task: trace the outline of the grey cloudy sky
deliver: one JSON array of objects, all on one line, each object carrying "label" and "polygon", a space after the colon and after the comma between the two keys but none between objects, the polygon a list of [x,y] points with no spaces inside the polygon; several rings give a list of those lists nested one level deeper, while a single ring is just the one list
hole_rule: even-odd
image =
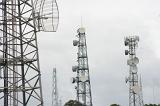
[{"label": "grey cloudy sky", "polygon": [[[128,67],[126,64],[127,56],[124,55],[124,50],[126,49],[123,42],[124,36],[135,35],[139,35],[140,37],[139,47],[137,51],[137,54],[140,60],[139,66],[139,72],[142,76],[143,81],[143,85],[144,103],[152,103],[153,101],[156,103],[160,103],[160,59],[160,5],[160,0],[57,0],[59,7],[60,17],[60,21],[58,31],[55,33],[38,33],[38,39],[40,55],[40,62],[42,74],[43,94],[44,96],[45,106],[51,106],[52,76],[52,71],[53,67],[56,67],[58,72],[58,80],[59,94],[62,99],[63,103],[71,99],[75,99],[76,94],[73,83],[72,85],[70,81],[72,77],[76,76],[71,69],[72,65],[76,65],[77,52],[77,48],[72,46],[72,41],[77,37],[75,37],[77,29],[81,26],[81,17],[83,17],[83,26],[86,28],[88,51],[92,89],[93,102],[94,106],[108,106],[112,103],[117,103],[123,106],[128,106],[128,85],[125,84],[125,77],[128,76]],[[153,97],[153,88],[154,90],[154,100]]]}]

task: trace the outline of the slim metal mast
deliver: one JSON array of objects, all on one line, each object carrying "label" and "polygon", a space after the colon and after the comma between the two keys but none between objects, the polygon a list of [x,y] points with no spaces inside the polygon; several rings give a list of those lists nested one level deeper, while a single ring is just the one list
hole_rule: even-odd
[{"label": "slim metal mast", "polygon": [[57,74],[56,76],[57,72],[56,74],[56,68],[54,68],[53,71],[53,76],[52,80],[53,78],[52,85],[53,89],[52,94],[52,106],[58,106],[59,105],[58,102],[58,97],[57,84]]},{"label": "slim metal mast", "polygon": [[[42,86],[41,85],[41,76],[39,63],[39,59],[37,41],[37,35],[38,27],[40,27],[41,26],[36,26],[37,20],[40,19],[40,21],[48,20],[53,20],[53,11],[49,11],[52,16],[52,17],[47,16],[47,18],[45,15],[37,17],[36,14],[36,8],[35,10],[36,5],[32,2],[38,1],[36,0],[0,0],[0,55],[0,79],[0,105],[3,106],[43,106]],[[41,0],[44,4],[45,5],[41,7],[47,7],[45,2],[45,0]],[[42,27],[46,29],[47,32],[47,26],[44,26]],[[42,24],[44,25],[44,23],[40,23]],[[52,2],[49,3],[52,4]],[[56,27],[54,30],[55,31]]]},{"label": "slim metal mast", "polygon": [[62,106],[62,101],[63,100],[59,99],[59,106]]},{"label": "slim metal mast", "polygon": [[78,35],[77,36],[79,40],[74,40],[73,43],[74,46],[78,46],[78,66],[73,66],[72,68],[73,72],[77,72],[77,77],[73,79],[72,83],[77,83],[76,89],[77,91],[77,96],[78,102],[82,103],[85,106],[92,106],[92,101],[91,88],[89,72],[88,58],[87,53],[86,37],[85,34],[85,28],[79,28],[77,32],[78,32]]},{"label": "slim metal mast", "polygon": [[142,98],[140,97],[141,89],[141,88],[138,81],[138,76],[137,72],[138,72],[137,64],[139,63],[139,59],[136,56],[136,48],[138,47],[139,37],[137,36],[128,36],[130,37],[126,37],[125,40],[125,46],[128,46],[129,48],[129,50],[125,50],[125,55],[129,55],[129,60],[128,58],[127,63],[129,66],[129,76],[126,80],[126,83],[129,82],[129,106],[143,106],[143,103],[140,102],[142,102],[141,100]]},{"label": "slim metal mast", "polygon": [[143,95],[143,88],[141,74],[139,80],[140,84],[139,82],[140,88],[140,92],[139,97],[140,95],[139,99],[140,97],[140,106],[144,106]]}]

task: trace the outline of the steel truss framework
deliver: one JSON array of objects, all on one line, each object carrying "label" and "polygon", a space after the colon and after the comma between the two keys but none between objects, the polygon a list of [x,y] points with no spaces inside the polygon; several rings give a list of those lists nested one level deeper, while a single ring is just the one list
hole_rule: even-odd
[{"label": "steel truss framework", "polygon": [[84,28],[79,28],[77,32],[78,32],[78,35],[77,36],[79,40],[74,40],[73,43],[74,46],[78,46],[78,66],[74,67],[73,66],[73,70],[74,72],[76,68],[77,76],[75,80],[77,84],[76,88],[77,92],[77,97],[78,101],[84,105],[85,106],[92,106],[92,102],[91,87],[90,81],[89,68],[88,62],[87,49],[86,39],[85,30]]},{"label": "steel truss framework", "polygon": [[127,80],[125,81],[128,82],[129,82],[129,106],[144,106],[143,101],[142,92],[141,83],[139,83],[138,72],[137,74],[138,70],[137,65],[139,61],[139,60],[136,56],[136,49],[138,45],[139,37],[137,36],[128,36],[130,37],[126,37],[125,40],[125,46],[129,46],[129,50],[127,50],[125,51],[125,55],[129,55],[129,59],[128,59],[127,63],[129,66],[129,76]]},{"label": "steel truss framework", "polygon": [[0,105],[7,106],[43,106],[42,92],[41,85],[41,77],[39,65],[38,49],[37,42],[36,29],[35,24],[35,20],[33,12],[33,1],[31,0],[1,0],[0,3],[0,14],[3,14],[0,18],[0,41],[1,39],[0,46],[0,56],[1,54],[0,61]]}]

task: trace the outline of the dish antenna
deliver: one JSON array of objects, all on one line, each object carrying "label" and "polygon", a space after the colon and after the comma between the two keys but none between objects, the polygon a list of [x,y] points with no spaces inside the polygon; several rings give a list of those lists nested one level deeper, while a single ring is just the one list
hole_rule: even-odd
[{"label": "dish antenna", "polygon": [[81,76],[80,79],[80,81],[84,82],[88,81],[88,77],[84,75],[85,76]]},{"label": "dish antenna", "polygon": [[80,28],[76,31],[79,33],[84,34],[85,32],[85,28],[81,27],[83,28]]},{"label": "dish antenna", "polygon": [[139,63],[139,59],[136,57],[133,58],[128,60],[127,59],[127,64],[131,66],[134,66],[138,64]]},{"label": "dish antenna", "polygon": [[34,5],[34,10],[36,18],[36,25],[38,29],[38,31],[50,32],[54,32],[57,31],[59,20],[59,13],[58,6],[56,0],[35,0]]},{"label": "dish antenna", "polygon": [[139,94],[141,91],[141,90],[140,86],[136,85],[132,87],[132,89],[135,94]]},{"label": "dish antenna", "polygon": [[73,46],[77,46],[78,45],[79,41],[75,40],[73,40]]},{"label": "dish antenna", "polygon": [[78,70],[78,66],[72,66],[72,71],[75,72]]},{"label": "dish antenna", "polygon": [[72,79],[71,77],[71,82],[74,83],[75,83],[79,80],[78,79],[73,77]]},{"label": "dish antenna", "polygon": [[133,62],[136,66],[139,62],[139,61],[138,57],[134,57],[133,60]]}]

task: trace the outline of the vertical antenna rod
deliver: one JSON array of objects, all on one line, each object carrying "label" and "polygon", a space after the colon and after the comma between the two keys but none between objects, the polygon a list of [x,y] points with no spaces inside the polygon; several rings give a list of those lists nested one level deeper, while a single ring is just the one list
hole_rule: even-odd
[{"label": "vertical antenna rod", "polygon": [[86,38],[85,33],[85,28],[79,28],[77,32],[78,32],[78,36],[77,36],[79,40],[74,40],[73,43],[74,46],[78,46],[78,66],[73,66],[72,68],[73,72],[77,72],[77,77],[73,79],[72,83],[77,83],[76,89],[77,91],[77,96],[78,102],[79,102],[86,106],[92,106],[92,103],[91,88],[90,80],[89,71],[88,59],[87,52]]},{"label": "vertical antenna rod", "polygon": [[125,55],[129,55],[129,60],[128,58],[127,63],[129,66],[129,76],[126,80],[127,83],[129,80],[129,106],[144,106],[141,104],[143,104],[141,100],[143,99],[141,98],[140,97],[141,89],[139,85],[138,78],[138,73],[137,75],[138,70],[137,65],[139,63],[139,59],[136,56],[136,48],[138,47],[139,37],[137,36],[128,36],[130,37],[126,37],[125,40],[125,46],[128,46],[129,48],[129,50],[125,50]]}]

